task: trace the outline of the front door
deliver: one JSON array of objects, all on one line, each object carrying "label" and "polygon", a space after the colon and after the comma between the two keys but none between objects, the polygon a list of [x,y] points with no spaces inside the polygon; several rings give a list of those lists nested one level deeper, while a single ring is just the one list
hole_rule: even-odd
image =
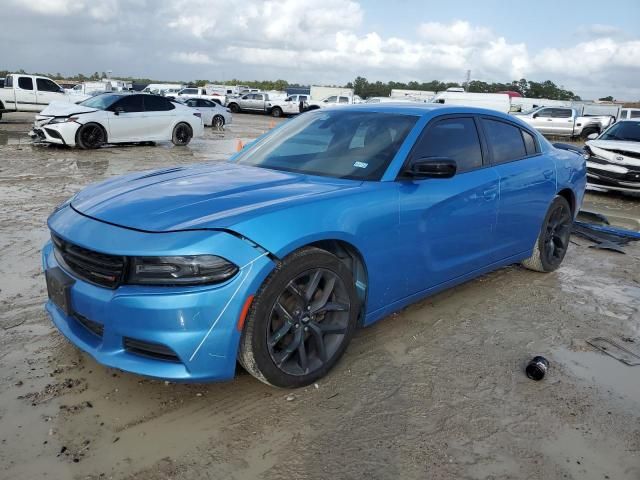
[{"label": "front door", "polygon": [[477,122],[473,117],[455,116],[430,122],[411,152],[408,162],[445,156],[457,162],[457,174],[450,178],[435,178],[419,180],[399,179],[399,236],[404,254],[402,268],[407,270],[407,295],[413,294],[457,278],[487,266],[491,263],[496,245],[495,232],[499,194],[499,176],[485,161],[477,129]]},{"label": "front door", "polygon": [[552,108],[543,108],[535,113],[533,118],[532,125],[535,129],[544,134],[553,134],[553,127]]},{"label": "front door", "polygon": [[145,114],[143,104],[143,95],[126,95],[115,103],[109,108],[110,113],[109,118],[109,134],[108,141],[114,143],[140,141],[141,136],[145,134],[147,129],[145,119]]},{"label": "front door", "polygon": [[36,78],[37,96],[37,102],[41,105],[47,105],[54,101],[68,101],[63,89],[61,87],[51,80],[46,78]]},{"label": "front door", "polygon": [[34,82],[32,77],[26,76],[19,76],[17,79],[17,85],[15,85],[15,91],[16,109],[24,111],[41,111],[44,107],[44,105],[38,105]]}]

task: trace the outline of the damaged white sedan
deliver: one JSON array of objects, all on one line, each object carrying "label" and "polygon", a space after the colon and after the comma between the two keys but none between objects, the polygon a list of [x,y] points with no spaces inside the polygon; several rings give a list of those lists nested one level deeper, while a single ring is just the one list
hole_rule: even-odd
[{"label": "damaged white sedan", "polygon": [[610,190],[640,193],[640,120],[627,120],[615,123],[600,135],[593,134],[593,138],[586,142],[585,155],[587,162],[588,185],[589,189],[604,191]]},{"label": "damaged white sedan", "polygon": [[149,94],[134,94],[122,92],[114,92],[97,95],[77,104],[53,102],[38,115],[30,135],[36,142],[65,145],[72,147],[77,146],[83,149],[94,149],[106,144],[171,141],[178,146],[187,145],[193,137],[200,137],[203,132],[202,114],[186,106],[174,103],[161,96]]}]

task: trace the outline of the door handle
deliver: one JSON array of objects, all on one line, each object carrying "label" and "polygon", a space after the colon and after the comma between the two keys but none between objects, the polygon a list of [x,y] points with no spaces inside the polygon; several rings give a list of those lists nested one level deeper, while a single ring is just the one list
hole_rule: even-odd
[{"label": "door handle", "polygon": [[546,120],[548,121],[554,121],[550,118],[548,119]]}]

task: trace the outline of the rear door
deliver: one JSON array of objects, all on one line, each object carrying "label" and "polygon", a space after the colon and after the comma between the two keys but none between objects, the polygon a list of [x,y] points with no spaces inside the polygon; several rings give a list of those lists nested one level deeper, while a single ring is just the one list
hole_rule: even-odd
[{"label": "rear door", "polygon": [[108,117],[109,125],[109,143],[143,141],[147,133],[147,124],[145,120],[145,115],[143,102],[143,98],[147,94],[141,95],[126,95],[121,99],[114,103],[108,110],[110,113]]},{"label": "rear door", "polygon": [[167,140],[171,139],[174,116],[175,105],[167,99],[163,97],[154,95],[142,95],[144,108],[144,131],[141,131],[141,135],[144,135],[144,140]]},{"label": "rear door", "polygon": [[16,85],[14,86],[15,90],[16,108],[25,111],[39,111],[43,109],[44,105],[38,105],[34,82],[32,77],[26,76],[18,76],[17,79]]},{"label": "rear door", "polygon": [[574,110],[569,108],[552,108],[552,129],[550,133],[561,136],[572,136],[573,134],[575,120],[574,115]]},{"label": "rear door", "polygon": [[47,78],[36,78],[36,84],[37,90],[36,94],[38,103],[42,105],[47,105],[53,101],[68,101],[62,88],[51,80]]},{"label": "rear door", "polygon": [[489,265],[493,260],[496,243],[495,231],[498,210],[499,176],[484,157],[488,156],[482,148],[477,128],[477,122],[473,116],[447,116],[431,121],[426,127],[409,156],[408,164],[415,160],[442,157],[450,158],[456,161],[458,170],[454,177],[443,179],[436,178],[417,180],[399,178],[400,240],[405,257],[402,262],[407,272],[407,288],[410,295],[454,279]]},{"label": "rear door", "polygon": [[500,118],[484,116],[481,121],[484,140],[493,168],[499,174],[500,188],[497,223],[495,260],[499,261],[531,251],[538,236],[545,214],[556,191],[555,163],[552,158],[542,153],[537,139],[534,134],[515,124]]}]

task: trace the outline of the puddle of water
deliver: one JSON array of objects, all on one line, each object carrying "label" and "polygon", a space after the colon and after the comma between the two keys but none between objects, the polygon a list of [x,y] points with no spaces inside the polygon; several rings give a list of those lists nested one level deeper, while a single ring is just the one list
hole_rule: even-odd
[{"label": "puddle of water", "polygon": [[[588,383],[594,384],[601,389],[629,401],[640,404],[640,366],[628,366],[617,360],[603,353],[596,351],[576,351],[565,349],[554,350],[554,359],[568,369],[571,374]],[[638,351],[636,347],[633,351]]]}]

